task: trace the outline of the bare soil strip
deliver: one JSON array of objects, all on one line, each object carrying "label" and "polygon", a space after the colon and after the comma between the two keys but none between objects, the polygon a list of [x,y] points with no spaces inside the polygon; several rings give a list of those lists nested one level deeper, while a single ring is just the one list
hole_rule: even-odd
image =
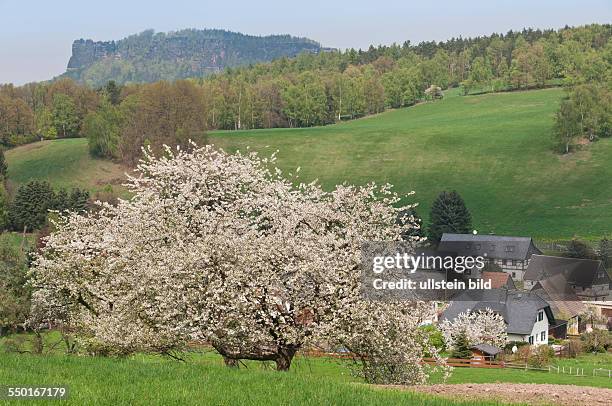
[{"label": "bare soil strip", "polygon": [[422,393],[434,394],[439,396],[465,400],[479,400],[498,401],[510,403],[518,403],[532,405],[554,405],[583,406],[612,405],[612,389],[567,385],[537,384],[492,383],[485,384],[441,384],[411,387],[393,387],[416,391]]}]

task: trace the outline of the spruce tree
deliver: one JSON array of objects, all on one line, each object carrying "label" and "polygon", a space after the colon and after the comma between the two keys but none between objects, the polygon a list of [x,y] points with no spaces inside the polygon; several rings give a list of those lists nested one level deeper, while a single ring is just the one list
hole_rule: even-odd
[{"label": "spruce tree", "polygon": [[471,232],[472,226],[470,213],[466,206],[464,201],[456,191],[449,192],[443,191],[433,203],[430,216],[430,223],[428,231],[429,239],[435,244],[439,243],[443,233],[458,233],[462,234]]},{"label": "spruce tree", "polygon": [[31,231],[40,228],[46,223],[48,210],[53,208],[56,197],[54,192],[48,182],[31,181],[26,184],[19,187],[13,203],[10,209],[10,217],[14,228],[18,231],[26,230]]},{"label": "spruce tree", "polygon": [[72,211],[81,212],[85,212],[88,208],[89,200],[90,196],[87,190],[77,188],[73,188],[70,194],[69,199],[69,205],[68,209]]},{"label": "spruce tree", "polygon": [[457,337],[454,344],[454,348],[451,353],[451,358],[457,358],[468,359],[472,357],[472,353],[469,347],[470,347],[467,336],[465,330],[462,330]]}]

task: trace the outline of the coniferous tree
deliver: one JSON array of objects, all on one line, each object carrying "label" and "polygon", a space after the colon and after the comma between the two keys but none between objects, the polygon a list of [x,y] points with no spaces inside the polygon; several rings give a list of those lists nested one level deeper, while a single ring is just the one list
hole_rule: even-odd
[{"label": "coniferous tree", "polygon": [[83,212],[87,210],[88,206],[89,196],[90,198],[89,192],[86,190],[77,188],[73,188],[69,196],[69,205],[68,209],[72,211],[79,212]]},{"label": "coniferous tree", "polygon": [[443,233],[469,233],[472,227],[470,211],[467,208],[464,201],[456,191],[449,192],[443,191],[434,202],[431,209],[429,230],[428,228],[429,239],[436,244],[440,241]]},{"label": "coniferous tree", "polygon": [[25,230],[25,231],[37,229],[43,226],[46,222],[48,210],[52,208],[56,198],[55,194],[48,182],[31,181],[19,187],[13,203],[10,209],[10,218],[14,228],[19,231]]},{"label": "coniferous tree", "polygon": [[472,353],[470,349],[467,335],[464,329],[459,334],[455,342],[453,351],[451,353],[451,358],[457,358],[468,359],[472,357]]}]

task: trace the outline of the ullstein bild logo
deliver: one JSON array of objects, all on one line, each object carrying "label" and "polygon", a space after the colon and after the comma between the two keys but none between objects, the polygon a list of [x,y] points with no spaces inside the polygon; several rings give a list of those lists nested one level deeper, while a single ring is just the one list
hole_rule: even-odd
[{"label": "ullstein bild logo", "polygon": [[406,243],[370,242],[363,245],[362,250],[362,294],[364,298],[372,300],[448,300],[467,290],[481,291],[491,289],[491,281],[480,280],[480,274],[486,264],[486,257],[459,256],[449,252],[442,252],[431,249],[417,249]]}]

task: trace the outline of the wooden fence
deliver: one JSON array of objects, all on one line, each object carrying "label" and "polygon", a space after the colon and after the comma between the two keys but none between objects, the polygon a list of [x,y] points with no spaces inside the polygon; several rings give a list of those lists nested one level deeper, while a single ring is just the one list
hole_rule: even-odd
[{"label": "wooden fence", "polygon": [[[455,367],[464,367],[487,368],[504,368],[507,363],[500,361],[493,361],[482,359],[468,359],[448,358],[446,361],[447,365]],[[301,354],[307,357],[325,357],[341,359],[354,359],[354,354],[347,352],[327,352],[311,349],[310,350],[302,351]],[[437,362],[435,358],[423,358],[423,362],[434,366]]]},{"label": "wooden fence", "polygon": [[[538,371],[584,377],[586,374],[584,368],[567,366],[555,366],[537,367],[529,365],[525,363],[502,361],[495,361],[479,358],[469,359],[447,358],[445,363],[449,366],[461,368],[501,368],[518,369],[528,371]],[[308,357],[324,357],[349,360],[354,358],[354,354],[347,352],[326,352],[314,349],[300,352],[302,355]],[[612,370],[600,368],[593,370],[593,376],[606,376],[612,378]],[[437,362],[435,358],[423,358],[423,363],[430,365],[436,365]]]},{"label": "wooden fence", "polygon": [[[483,359],[469,359],[447,358],[446,361],[446,365],[454,367],[461,367],[484,368],[504,368],[506,363],[502,361],[494,361]],[[423,361],[428,364],[432,365],[436,364],[436,360],[433,358],[424,358]]]}]

